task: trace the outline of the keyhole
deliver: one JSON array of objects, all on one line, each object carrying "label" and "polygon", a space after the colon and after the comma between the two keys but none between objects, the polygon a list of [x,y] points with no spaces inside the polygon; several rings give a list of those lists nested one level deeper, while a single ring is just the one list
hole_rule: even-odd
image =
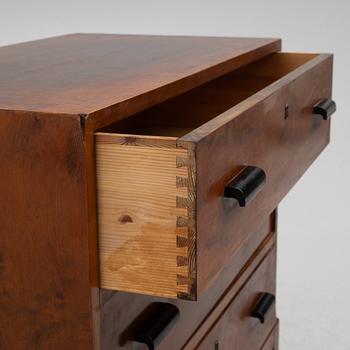
[{"label": "keyhole", "polygon": [[288,119],[289,115],[289,105],[287,104],[285,104],[284,115],[284,119]]},{"label": "keyhole", "polygon": [[219,350],[219,341],[216,341],[215,343],[214,350]]}]

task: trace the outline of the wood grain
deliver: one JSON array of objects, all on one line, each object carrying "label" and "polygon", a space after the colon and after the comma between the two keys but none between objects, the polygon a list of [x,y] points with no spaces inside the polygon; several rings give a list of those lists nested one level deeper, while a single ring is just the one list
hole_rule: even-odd
[{"label": "wood grain", "polygon": [[0,50],[1,81],[0,86],[0,109],[40,111],[50,113],[85,114],[94,120],[96,129],[109,124],[113,118],[117,120],[174,96],[273,52],[279,51],[282,43],[279,39],[185,37],[161,36],[90,34],[75,34],[3,47]]},{"label": "wood grain", "polygon": [[[192,275],[194,295],[198,298],[220,273],[236,244],[261,218],[270,214],[329,141],[329,123],[312,115],[312,107],[320,98],[327,98],[331,96],[332,60],[330,55],[275,54],[202,86],[182,96],[169,100],[169,107],[164,103],[104,129],[103,137],[113,139],[115,132],[127,132],[120,138],[124,144],[136,142],[150,145],[175,143],[177,148],[186,148],[192,152],[186,159],[191,161],[193,170],[186,181],[178,174],[177,185],[191,179],[192,194],[177,199],[177,207],[197,209],[188,211],[194,215],[189,220],[180,219],[180,224],[187,227],[189,223],[193,226],[188,232],[194,232],[191,241],[195,243],[194,256],[187,261],[196,261],[196,274]],[[255,165],[265,170],[268,184],[248,208],[239,208],[235,200],[223,198],[224,187],[244,165]],[[145,172],[140,161],[134,166],[135,158],[125,155],[129,164],[127,178],[138,178]],[[161,126],[172,131],[167,134],[174,135],[177,130],[197,125],[201,125],[180,138],[158,135]],[[161,238],[161,232],[146,235],[154,240],[153,249],[158,245],[160,251],[163,247],[157,243],[157,235]],[[144,181],[144,186],[153,186],[151,176]],[[134,190],[129,187],[122,197],[126,198]],[[285,118],[285,105],[289,105],[289,119]],[[103,176],[104,170],[97,161],[98,172]],[[157,264],[152,264],[152,275],[156,274]],[[112,235],[116,235],[119,229],[114,226]],[[108,179],[102,181],[106,187],[110,186]],[[116,176],[112,188],[118,188]],[[142,225],[153,221],[146,217]],[[160,153],[166,154],[165,148],[159,148]],[[102,221],[111,222],[112,218],[103,218]],[[133,147],[136,153],[143,148]],[[163,209],[163,203],[159,197],[158,202]],[[113,162],[113,153],[107,156]],[[152,190],[160,193],[156,185]],[[183,283],[187,280],[180,278],[178,282]],[[191,95],[190,100],[185,99],[187,94]],[[107,224],[105,234],[111,228]],[[151,159],[157,167],[159,162]],[[142,203],[145,198],[138,198]],[[187,198],[191,199],[189,207]],[[234,234],[229,233],[233,227]],[[143,254],[141,260],[147,259]],[[142,132],[150,134],[142,136]],[[141,158],[147,157],[140,153]],[[133,167],[137,167],[135,174]]]},{"label": "wood grain", "polygon": [[[96,211],[94,149],[94,134],[95,130],[217,77],[233,69],[280,49],[280,39],[231,39],[139,36],[96,35],[75,34],[0,48],[0,128],[2,135],[0,151],[2,183],[0,187],[1,198],[0,273],[0,349],[91,349],[100,347],[100,319],[98,301],[100,292],[96,287],[99,280],[97,265]],[[179,264],[184,264],[184,259],[178,259]],[[176,184],[184,184],[181,179]]]},{"label": "wood grain", "polygon": [[[197,234],[198,294],[214,281],[220,272],[226,261],[231,255],[231,248],[239,237],[272,211],[322,151],[329,141],[330,124],[313,115],[312,107],[319,99],[331,97],[332,73],[332,56],[321,54],[233,108],[181,138],[178,142],[191,141],[196,143],[197,191]],[[241,209],[233,199],[223,199],[223,189],[244,164],[258,166],[266,172],[267,182],[263,189],[247,207]],[[286,120],[284,112],[287,103],[289,107],[289,116]],[[205,265],[205,269],[199,268]],[[205,263],[211,261],[210,265]],[[230,234],[232,229],[234,234]]]},{"label": "wood grain", "polygon": [[[171,198],[173,211],[161,222],[174,232],[156,236],[168,253],[157,257],[158,273],[152,272],[162,286],[169,283],[171,291],[157,293],[171,297],[194,299],[201,295],[199,303],[170,299],[180,307],[183,319],[180,327],[174,327],[159,348],[179,350],[215,307],[216,303],[248,260],[252,269],[255,265],[249,259],[275,221],[263,222],[328,141],[330,123],[311,119],[311,105],[315,99],[331,96],[332,58],[326,55],[309,55],[271,54],[280,50],[281,42],[277,39],[211,38],[82,34],[77,34],[0,48],[0,133],[0,166],[2,178],[0,185],[0,220],[2,227],[0,238],[0,348],[5,350],[108,349],[112,348],[137,349],[128,339],[121,345],[122,332],[147,303],[165,298],[98,289],[97,234],[94,133],[126,117],[134,127],[138,112],[146,136],[124,135],[120,137],[104,135],[104,146],[147,149],[157,161],[158,167],[169,172],[158,171],[159,187]],[[272,173],[264,193],[244,212],[230,204],[222,205],[221,188],[243,161],[259,163]],[[139,166],[147,160],[134,154],[138,185],[143,186],[143,196],[149,195],[143,181],[144,173]],[[119,216],[109,212],[111,227],[131,225],[132,215]],[[291,116],[282,126],[278,116],[288,101]],[[126,184],[130,178],[121,172],[127,169],[114,165],[107,171],[120,171]],[[145,286],[138,279],[138,289],[154,293],[148,280]],[[159,269],[171,267],[171,277],[165,273],[159,279]],[[135,256],[129,253],[126,257],[141,271]],[[157,201],[156,222],[164,214]],[[144,250],[143,262],[152,263]],[[200,327],[196,334],[206,333],[208,328]],[[147,239],[155,232],[153,227],[147,231]],[[111,266],[118,270],[120,266],[117,259]],[[147,210],[152,219],[154,210],[150,205]],[[114,176],[109,179],[118,190]],[[154,178],[149,164],[145,167]],[[151,205],[156,202],[147,197]],[[245,142],[254,139],[249,146]]]},{"label": "wood grain", "polygon": [[83,350],[92,349],[92,305],[95,301],[90,289],[92,285],[89,274],[91,267],[87,230],[86,183],[84,132],[81,127],[80,116],[50,116],[39,113],[0,111],[0,171],[1,175],[0,190],[0,220],[1,224],[0,247],[0,350],[47,350],[70,349]]},{"label": "wood grain", "polygon": [[[195,298],[192,286],[195,280],[195,231],[189,228],[189,223],[193,222],[195,197],[193,187],[193,177],[189,168],[190,161],[188,150],[175,148],[175,140],[169,139],[133,137],[123,135],[98,133],[96,137],[96,154],[97,174],[100,270],[100,283],[103,288],[170,297],[177,297],[179,293],[182,297]],[[174,147],[170,148],[172,142]]]},{"label": "wood grain", "polygon": [[239,283],[236,284],[237,280],[245,280],[275,243],[276,236],[274,232],[275,224],[275,214],[270,217],[263,218],[259,224],[250,231],[238,242],[231,259],[227,263],[216,282],[201,296],[197,302],[191,302],[179,299],[167,299],[151,296],[140,295],[131,293],[117,292],[102,290],[100,311],[101,315],[101,350],[117,349],[124,350],[141,350],[142,347],[131,341],[133,337],[133,329],[134,321],[147,306],[153,302],[165,301],[175,304],[180,310],[180,319],[158,346],[158,350],[177,350],[182,348],[192,335],[196,334],[197,342],[201,340],[210,328],[212,323],[203,323],[215,308],[220,298],[235,284],[234,288],[239,289]]},{"label": "wood grain", "polygon": [[210,350],[215,349],[215,344],[219,344],[219,349],[246,350],[255,350],[264,344],[263,343],[276,323],[275,309],[274,305],[267,315],[267,318],[262,325],[259,320],[250,317],[250,313],[256,302],[262,292],[267,292],[275,295],[276,269],[276,249],[273,249],[263,260],[243,286],[241,290],[236,294],[229,292],[224,298],[233,298],[227,307],[221,314],[217,315],[215,310],[213,316],[218,318],[208,333],[198,345],[192,342],[190,347],[188,346],[184,349],[191,349]]}]

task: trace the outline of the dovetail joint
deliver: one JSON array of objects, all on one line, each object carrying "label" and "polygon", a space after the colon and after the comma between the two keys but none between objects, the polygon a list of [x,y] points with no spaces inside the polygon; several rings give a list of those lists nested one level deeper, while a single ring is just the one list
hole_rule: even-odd
[{"label": "dovetail joint", "polygon": [[183,167],[187,167],[189,162],[187,157],[180,156],[176,156],[176,167],[179,168]]},{"label": "dovetail joint", "polygon": [[188,247],[188,237],[179,236],[175,237],[177,238],[177,247],[180,248],[184,247]]},{"label": "dovetail joint", "polygon": [[193,246],[194,242],[190,241],[195,237],[192,227],[195,213],[193,208],[195,201],[194,189],[191,187],[193,176],[192,172],[193,170],[193,165],[191,161],[191,157],[189,154],[186,156],[176,156],[176,168],[187,168],[187,177],[180,176],[176,176],[176,188],[187,188],[188,195],[185,197],[180,195],[176,197],[176,207],[178,208],[187,210],[187,215],[177,216],[176,223],[177,228],[184,228],[184,235],[177,235],[177,248],[187,248],[187,256],[184,256],[183,250],[177,257],[177,266],[180,268],[186,267],[186,273],[178,273],[176,277],[178,286],[188,286],[188,290],[186,293],[178,291],[178,298],[192,300],[196,297],[196,287],[195,278],[192,272],[193,264],[189,257],[193,255]]},{"label": "dovetail joint", "polygon": [[183,197],[177,196],[176,199],[176,204],[177,208],[181,208],[188,209],[190,205],[190,203],[188,202],[190,202],[189,198],[185,197]]},{"label": "dovetail joint", "polygon": [[188,225],[188,218],[179,216],[177,217],[176,226],[179,227],[187,227]]},{"label": "dovetail joint", "polygon": [[184,177],[177,176],[176,179],[176,186],[177,188],[188,187],[188,179]]},{"label": "dovetail joint", "polygon": [[177,256],[177,266],[179,267],[184,266],[188,266],[188,257],[184,256]]},{"label": "dovetail joint", "polygon": [[178,273],[177,278],[177,285],[190,285],[192,282],[192,278],[188,276],[179,275]]}]

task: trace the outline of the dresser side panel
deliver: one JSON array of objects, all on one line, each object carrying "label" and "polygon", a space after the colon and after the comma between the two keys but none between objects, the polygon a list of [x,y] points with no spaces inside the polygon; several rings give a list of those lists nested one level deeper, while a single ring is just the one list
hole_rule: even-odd
[{"label": "dresser side panel", "polygon": [[0,221],[1,225],[0,240],[0,349],[5,350],[24,350],[32,349],[59,350],[63,349],[86,350],[92,349],[92,303],[89,272],[89,252],[87,228],[87,208],[85,140],[79,116],[66,118],[35,113],[0,111],[0,171],[1,175],[0,190]]}]

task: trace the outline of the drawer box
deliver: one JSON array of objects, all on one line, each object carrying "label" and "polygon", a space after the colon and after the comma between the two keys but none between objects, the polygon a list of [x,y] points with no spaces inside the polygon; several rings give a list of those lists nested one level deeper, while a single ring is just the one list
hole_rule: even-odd
[{"label": "drawer box", "polygon": [[275,303],[269,303],[265,310],[264,319],[263,323],[258,319],[251,316],[262,295],[268,294],[275,296],[275,283],[276,251],[275,249],[269,253],[228,306],[218,317],[211,329],[198,345],[194,346],[192,344],[192,349],[209,350],[216,349],[247,350],[255,350],[261,348],[276,323],[275,308]]},{"label": "drawer box", "polygon": [[[276,53],[262,59],[121,121],[95,134],[96,149],[97,196],[100,272],[100,284],[102,288],[176,298],[196,300],[220,273],[233,252],[241,243],[245,233],[258,224],[260,219],[269,215],[329,141],[329,121],[313,113],[313,107],[319,100],[331,97],[332,55]],[[235,199],[224,197],[225,186],[246,166],[256,166],[266,173],[266,184],[251,202],[243,209]]]}]

